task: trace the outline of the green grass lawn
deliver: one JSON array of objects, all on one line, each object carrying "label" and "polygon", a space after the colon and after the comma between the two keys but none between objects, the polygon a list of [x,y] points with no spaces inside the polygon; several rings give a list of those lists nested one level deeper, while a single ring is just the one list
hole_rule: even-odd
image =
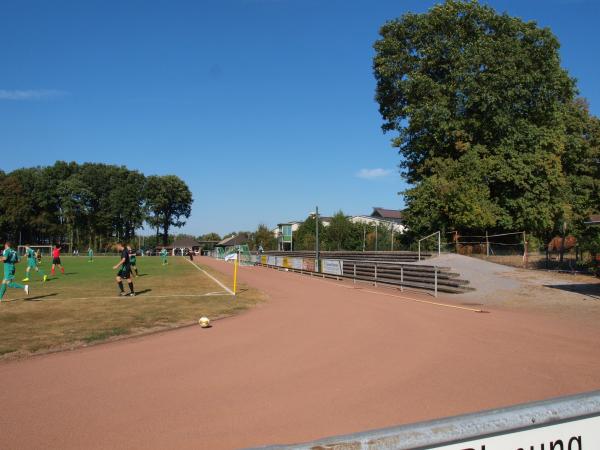
[{"label": "green grass lawn", "polygon": [[[159,257],[138,257],[139,277],[133,280],[138,296],[119,298],[115,279],[116,271],[111,268],[118,262],[118,257],[96,257],[92,263],[87,263],[87,257],[62,257],[65,268],[65,276],[58,272],[44,283],[38,274],[30,275],[30,295],[26,298],[22,290],[8,289],[0,307],[0,356],[4,358],[22,356],[51,349],[70,348],[119,336],[142,333],[150,330],[171,328],[197,322],[199,317],[206,316],[212,319],[231,315],[246,309],[261,300],[261,293],[251,289],[241,289],[238,296],[224,295],[225,291],[216,283],[183,258],[170,258],[167,267],[162,265]],[[227,286],[231,286],[232,280],[205,267],[203,268]],[[26,265],[23,261],[17,265],[17,281],[23,278]],[[40,267],[50,275],[50,258],[45,258]]]}]

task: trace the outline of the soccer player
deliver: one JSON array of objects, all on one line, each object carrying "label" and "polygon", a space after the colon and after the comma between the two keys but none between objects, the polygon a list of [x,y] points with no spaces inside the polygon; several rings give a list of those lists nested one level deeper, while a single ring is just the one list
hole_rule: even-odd
[{"label": "soccer player", "polygon": [[19,262],[18,253],[11,248],[11,243],[6,241],[2,255],[0,259],[4,264],[4,274],[2,282],[0,286],[0,303],[8,287],[19,289],[23,289],[28,296],[29,292],[29,286],[20,284],[14,281],[15,275],[15,264]]},{"label": "soccer player", "polygon": [[93,262],[94,253],[92,248],[90,246],[88,249],[88,261],[89,263]]},{"label": "soccer player", "polygon": [[59,265],[62,274],[64,275],[65,273],[63,265],[62,267],[60,256],[61,248],[59,244],[56,244],[52,252],[53,260],[51,268],[51,275],[54,276],[55,274],[55,267]]},{"label": "soccer player", "polygon": [[136,277],[138,277],[137,260],[136,256],[136,251],[131,248],[128,244],[127,249],[129,253],[130,263],[131,269],[135,276]]},{"label": "soccer player", "polygon": [[161,258],[162,262],[162,265],[167,265],[168,263],[167,259],[168,255],[168,253],[167,249],[163,247],[163,248],[160,253]]},{"label": "soccer player", "polygon": [[47,280],[47,276],[44,271],[39,268],[36,253],[29,245],[25,245],[25,255],[27,258],[27,262],[26,275],[22,282],[28,282],[30,273],[32,269],[36,272],[43,276],[43,281],[46,282]]},{"label": "soccer player", "polygon": [[[133,283],[131,277],[131,270],[129,252],[122,243],[118,243],[117,246],[118,251],[121,253],[121,259],[119,263],[112,268],[115,269],[120,269],[116,277],[116,280],[120,290],[119,296],[135,296],[134,288]],[[125,293],[123,285],[123,279],[127,280],[130,291],[129,295]]]}]

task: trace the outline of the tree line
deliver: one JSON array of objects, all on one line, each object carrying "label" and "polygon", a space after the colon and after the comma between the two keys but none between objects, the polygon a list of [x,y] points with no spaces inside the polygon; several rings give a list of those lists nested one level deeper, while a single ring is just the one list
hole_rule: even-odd
[{"label": "tree line", "polygon": [[75,248],[89,246],[96,249],[104,248],[117,240],[130,241],[145,224],[156,230],[156,235],[166,245],[170,230],[183,226],[190,215],[193,198],[187,184],[175,175],[157,176],[146,176],[138,171],[115,165],[58,161],[53,166],[24,168],[7,173],[0,170],[0,237],[14,241],[33,244],[69,243]]},{"label": "tree line", "polygon": [[407,14],[382,26],[379,40],[375,43],[374,72],[377,84],[376,97],[383,120],[383,131],[397,133],[392,142],[401,157],[402,175],[410,187],[403,193],[406,205],[405,217],[410,233],[421,236],[437,230],[481,235],[485,231],[493,232],[525,231],[547,242],[554,236],[568,232],[598,240],[598,231],[583,225],[590,214],[600,212],[600,120],[591,114],[587,101],[579,96],[575,81],[561,65],[558,40],[551,30],[496,11],[475,1],[448,0],[423,14]]}]

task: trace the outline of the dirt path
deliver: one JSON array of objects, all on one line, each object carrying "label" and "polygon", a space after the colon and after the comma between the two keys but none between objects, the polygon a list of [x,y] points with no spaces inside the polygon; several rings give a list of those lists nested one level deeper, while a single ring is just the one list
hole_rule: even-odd
[{"label": "dirt path", "polygon": [[454,254],[441,254],[443,255],[422,262],[419,264],[436,264],[450,267],[464,278],[469,280],[475,291],[452,296],[453,302],[476,304],[514,310],[528,310],[553,316],[559,320],[572,319],[597,327],[600,325],[600,279],[590,276],[522,269],[499,264],[477,258]]},{"label": "dirt path", "polygon": [[[530,313],[496,310],[483,314],[413,302],[360,289],[349,289],[328,281],[262,268],[241,268],[241,281],[265,291],[271,300],[246,314],[217,322],[212,329],[191,328],[84,349],[0,365],[0,449],[124,449],[183,448],[226,449],[277,443],[304,441],[328,435],[359,431],[600,388],[600,330],[570,321],[558,321]],[[202,258],[201,262],[228,273],[232,266]],[[409,297],[432,298],[411,293]]]}]

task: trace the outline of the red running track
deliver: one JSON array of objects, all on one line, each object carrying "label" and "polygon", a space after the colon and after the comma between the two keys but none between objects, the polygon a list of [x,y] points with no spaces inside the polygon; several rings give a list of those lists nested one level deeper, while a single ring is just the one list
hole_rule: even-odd
[{"label": "red running track", "polygon": [[[188,328],[74,351],[0,364],[0,449],[223,449],[304,441],[335,434],[356,432],[600,388],[600,331],[528,313],[497,310],[484,314],[412,302],[359,289],[347,289],[329,281],[263,268],[241,268],[241,281],[268,293],[270,301],[240,316],[216,322],[212,329]],[[201,263],[231,273],[229,264],[202,258]],[[415,297],[433,300],[425,295],[411,294]]]}]

